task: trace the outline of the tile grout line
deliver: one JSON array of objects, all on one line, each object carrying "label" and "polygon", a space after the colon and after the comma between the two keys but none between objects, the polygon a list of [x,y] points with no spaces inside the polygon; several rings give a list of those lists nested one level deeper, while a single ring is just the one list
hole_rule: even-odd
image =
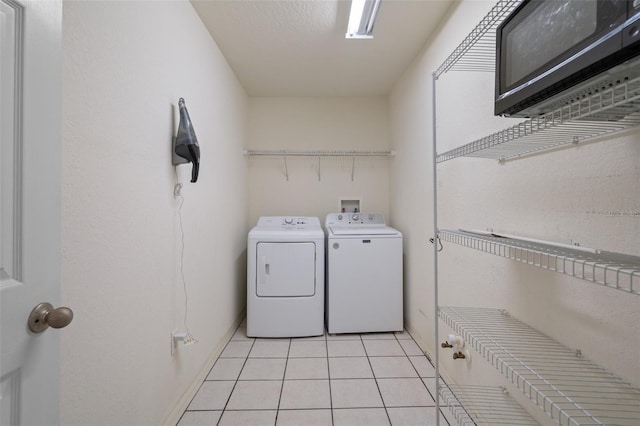
[{"label": "tile grout line", "polygon": [[[229,402],[238,383],[240,375],[245,367],[250,354],[255,344],[257,339],[254,338],[251,344],[251,346],[244,359],[244,361],[237,378],[236,379],[223,408],[220,416],[216,424],[218,426],[219,426],[221,421],[223,417]],[[226,344],[228,345],[232,340]],[[217,358],[220,359],[220,357]]]},{"label": "tile grout line", "polygon": [[282,381],[279,398],[278,400],[278,404],[276,408],[276,415],[274,423],[274,426],[277,424],[278,418],[280,411],[280,406],[282,399],[282,397],[285,381],[290,352],[291,352],[291,348],[293,340],[292,338],[289,338],[289,343],[287,353],[287,355],[285,359],[285,367],[283,372]]},{"label": "tile grout line", "polygon": [[380,396],[387,419],[390,425],[392,424],[391,421],[388,410],[387,409],[386,404],[382,395],[378,381],[374,370],[370,360],[368,352],[364,343],[364,339],[362,339],[362,335],[360,335],[362,345],[366,355],[368,364],[371,369],[374,380]]},{"label": "tile grout line", "polygon": [[[415,371],[418,378],[425,386],[424,381],[416,367],[411,361],[410,356],[400,342],[400,338],[398,340],[396,335],[396,340],[400,346],[403,351],[414,371]],[[430,396],[432,394],[431,393],[427,386],[427,391]],[[415,342],[411,336],[411,341]]]},{"label": "tile grout line", "polygon": [[[409,360],[410,363],[416,372],[417,375],[420,381],[425,388],[427,392],[431,397],[433,400],[435,404],[437,402],[426,384],[424,380],[425,378],[421,377],[415,365],[411,362],[410,357],[402,344],[400,344],[399,339],[397,339],[403,351],[406,355]],[[434,405],[434,409],[436,418],[440,417],[441,413],[441,412],[435,409],[436,408]],[[431,365],[431,361],[422,350],[422,348],[420,348],[422,355],[420,356],[424,356]],[[417,344],[411,335],[409,334],[411,336],[411,340],[414,344],[418,345]],[[449,421],[445,418],[445,422],[449,425]],[[436,397],[438,397],[437,394]],[[444,418],[444,413],[443,416]]]},{"label": "tile grout line", "polygon": [[332,392],[331,379],[329,359],[328,350],[328,328],[325,333],[325,337],[324,341],[325,343],[325,349],[327,364],[327,369],[329,389],[330,414],[331,416],[331,425],[334,426],[334,418],[333,407]]},{"label": "tile grout line", "polygon": [[[411,361],[409,356],[403,346],[400,343],[400,345],[407,356],[410,362],[417,374],[421,382],[426,389],[428,394],[431,396],[436,404],[436,399],[434,398],[439,398],[439,394],[434,397],[429,389],[424,380],[427,377],[421,377],[415,366]],[[435,410],[435,416],[438,417],[442,416],[446,424],[450,425],[448,420],[442,411],[441,407],[440,410]],[[433,367],[431,360],[421,348],[420,349],[423,354],[418,356],[424,356],[432,367]],[[411,335],[409,334],[411,336],[411,340],[417,345],[417,344]],[[438,380],[438,378],[434,376],[434,380]],[[444,381],[442,382],[448,387]]]}]

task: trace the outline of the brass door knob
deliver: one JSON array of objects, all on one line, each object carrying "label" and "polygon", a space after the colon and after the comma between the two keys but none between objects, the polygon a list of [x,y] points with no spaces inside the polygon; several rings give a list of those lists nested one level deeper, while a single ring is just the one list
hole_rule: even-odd
[{"label": "brass door knob", "polygon": [[73,311],[67,307],[61,307],[54,309],[50,303],[41,303],[35,307],[29,315],[28,324],[30,330],[35,333],[40,333],[44,331],[49,327],[56,328],[64,328],[73,320]]}]

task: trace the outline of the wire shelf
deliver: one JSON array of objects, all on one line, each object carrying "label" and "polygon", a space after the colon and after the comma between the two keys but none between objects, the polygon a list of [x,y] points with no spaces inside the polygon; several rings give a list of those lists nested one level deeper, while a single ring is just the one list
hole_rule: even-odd
[{"label": "wire shelf", "polygon": [[467,345],[473,348],[527,397],[560,425],[640,425],[640,391],[612,374],[511,316],[504,310],[485,308],[440,307],[438,316],[464,339]]},{"label": "wire shelf", "polygon": [[540,425],[526,411],[511,398],[505,388],[501,387],[477,386],[444,386],[440,387],[440,395],[445,404],[460,426],[475,425],[503,425],[516,426],[527,425],[535,426]]},{"label": "wire shelf", "polygon": [[244,150],[243,154],[247,156],[265,156],[288,157],[391,157],[395,156],[395,151],[339,151],[313,150],[305,151],[283,150]]},{"label": "wire shelf", "polygon": [[440,66],[434,73],[437,78],[444,73],[451,71],[481,71],[492,72],[495,70],[496,30],[499,24],[520,4],[522,0],[499,0],[497,3],[481,21]]},{"label": "wire shelf", "polygon": [[502,161],[519,157],[573,143],[578,143],[640,125],[640,77],[621,83],[549,112],[438,155],[436,159],[437,163],[463,156],[494,159]]},{"label": "wire shelf", "polygon": [[494,234],[481,234],[467,231],[442,229],[439,233],[440,239],[484,252],[489,253],[581,279],[632,294],[640,295],[640,257],[598,250],[592,250],[558,244],[534,242],[525,239],[507,238]]},{"label": "wire shelf", "polygon": [[321,181],[321,167],[320,158],[329,157],[344,159],[348,157],[351,161],[351,180],[355,181],[355,169],[356,157],[395,157],[395,151],[346,151],[310,150],[306,151],[284,150],[250,150],[244,149],[242,154],[248,157],[278,157],[283,158],[284,162],[285,176],[286,180],[289,181],[289,173],[287,161],[287,157],[313,157],[317,158],[317,171],[318,181]]}]

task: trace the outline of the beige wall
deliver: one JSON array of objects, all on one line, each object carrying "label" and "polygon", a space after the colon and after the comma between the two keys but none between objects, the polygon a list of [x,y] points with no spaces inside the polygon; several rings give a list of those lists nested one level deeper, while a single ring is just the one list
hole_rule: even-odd
[{"label": "beige wall", "polygon": [[[637,130],[598,142],[509,162],[503,165],[491,160],[461,158],[438,165],[439,227],[444,228],[491,229],[508,233],[640,256],[640,198],[636,195],[640,175],[640,134]],[[640,366],[636,358],[640,342],[638,299],[630,294],[520,264],[469,249],[446,243],[440,258],[440,304],[446,306],[473,306],[505,308],[518,318],[574,349],[581,349],[584,356],[635,384],[640,384]],[[424,241],[432,232],[432,94],[432,72],[489,10],[495,1],[464,1],[452,11],[448,20],[429,46],[396,85],[390,97],[390,126],[396,158],[391,167],[391,214],[405,236],[405,294],[407,323],[432,355],[434,350],[434,302],[432,248]],[[492,74],[449,73],[438,80],[438,153],[514,124],[517,120],[492,117],[493,78]],[[442,352],[444,374],[458,382],[490,382],[481,371],[481,357],[476,354],[473,363],[453,362],[450,352]],[[441,323],[441,342],[450,330]]]},{"label": "beige wall", "polygon": [[[64,2],[64,16],[62,228],[62,301],[75,310],[75,322],[62,333],[62,425],[156,425],[177,420],[170,412],[185,408],[181,399],[225,342],[225,336],[242,313],[245,303],[245,256],[248,200],[247,167],[241,151],[245,143],[247,96],[191,6],[187,1],[157,2]],[[184,270],[189,299],[188,326],[199,343],[171,352],[170,332],[183,328],[184,297],[180,274],[180,227],[177,214],[179,202],[173,197],[176,176],[171,162],[170,141],[176,130],[176,110],[179,97],[184,97],[200,143],[202,156],[199,182],[189,183],[190,165],[178,166],[179,181],[183,182]]]},{"label": "beige wall", "polygon": [[[252,157],[249,162],[250,202],[250,223],[254,225],[260,216],[285,215],[318,216],[323,224],[327,213],[338,211],[341,197],[361,199],[361,210],[389,215],[389,166],[394,160],[390,158],[356,158],[352,181],[353,158],[320,158],[320,179],[318,178],[318,157],[287,158],[288,182],[286,177],[284,160],[280,157]],[[386,97],[346,98],[251,98],[249,112],[249,149],[260,150],[291,150],[304,151],[327,150],[356,151],[389,150],[388,114]]]}]

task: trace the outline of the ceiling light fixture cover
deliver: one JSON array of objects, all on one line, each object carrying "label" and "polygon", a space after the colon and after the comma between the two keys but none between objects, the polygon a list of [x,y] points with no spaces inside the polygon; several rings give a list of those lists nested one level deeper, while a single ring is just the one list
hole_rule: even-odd
[{"label": "ceiling light fixture cover", "polygon": [[368,39],[373,38],[373,32],[374,26],[382,0],[352,0],[348,26],[345,38],[351,38]]}]

